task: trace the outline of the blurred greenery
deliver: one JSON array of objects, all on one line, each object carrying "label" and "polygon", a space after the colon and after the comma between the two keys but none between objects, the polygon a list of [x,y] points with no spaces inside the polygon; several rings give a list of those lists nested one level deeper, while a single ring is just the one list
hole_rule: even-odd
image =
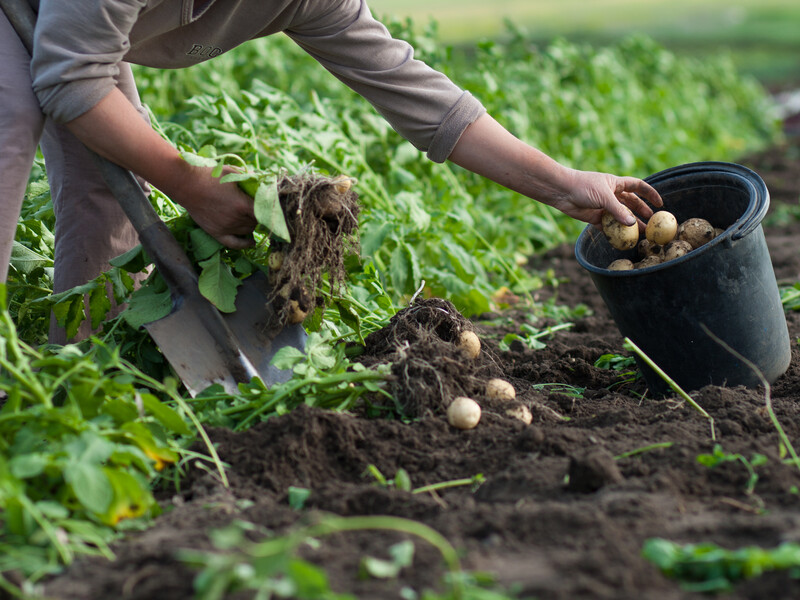
[{"label": "blurred greenery", "polygon": [[559,35],[571,40],[606,43],[634,33],[646,34],[674,52],[695,56],[704,56],[721,52],[729,52],[740,71],[756,76],[765,83],[777,83],[783,80],[800,81],[800,66],[796,59],[800,46],[800,4],[794,0],[740,0],[734,3],[727,0],[675,0],[671,1],[603,0],[503,0],[489,4],[475,0],[439,0],[434,3],[417,0],[370,0],[369,5],[375,14],[412,18],[419,26],[432,19],[438,22],[442,40],[455,45],[468,45],[483,37],[497,38],[505,34],[505,19],[512,19],[516,26],[527,29],[530,37],[542,43]]}]

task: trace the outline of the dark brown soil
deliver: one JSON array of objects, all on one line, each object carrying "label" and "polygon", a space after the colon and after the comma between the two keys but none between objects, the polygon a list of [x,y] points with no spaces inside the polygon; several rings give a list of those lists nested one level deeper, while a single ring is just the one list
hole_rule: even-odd
[{"label": "dark brown soil", "polygon": [[[624,354],[621,337],[586,273],[576,263],[571,245],[550,252],[538,266],[552,267],[559,278],[557,300],[569,306],[584,302],[593,313],[547,339],[545,349],[533,350],[517,345],[504,353],[497,345],[505,332],[517,332],[525,314],[508,310],[503,325],[489,324],[489,314],[468,324],[482,337],[483,354],[473,367],[443,368],[436,377],[407,363],[410,384],[434,386],[465,376],[503,376],[514,384],[519,399],[530,408],[534,420],[529,426],[487,406],[478,428],[461,432],[448,426],[441,405],[426,411],[408,401],[416,418],[409,422],[327,412],[306,406],[242,432],[211,431],[229,471],[229,490],[203,471],[194,470],[150,530],[134,534],[115,546],[116,561],[81,561],[46,587],[50,597],[68,599],[191,599],[193,572],[174,558],[177,549],[210,549],[207,531],[238,518],[279,534],[331,512],[337,515],[395,515],[425,523],[442,534],[461,552],[465,569],[491,572],[505,589],[518,589],[522,598],[666,600],[700,597],[663,576],[640,555],[644,541],[657,536],[682,543],[712,542],[731,548],[754,545],[770,548],[784,541],[800,541],[800,510],[795,486],[800,486],[800,471],[781,460],[779,438],[766,410],[764,389],[706,387],[694,394],[695,401],[715,418],[718,440],[727,452],[765,455],[753,493],[747,494],[748,475],[741,462],[727,462],[711,469],[698,463],[697,455],[713,451],[708,420],[675,396],[656,400],[644,395],[643,382],[622,383],[616,372],[593,366],[603,353]],[[399,598],[401,588],[442,590],[443,563],[437,550],[417,540],[414,564],[389,581],[357,576],[364,556],[387,557],[386,549],[404,535],[374,531],[321,537],[317,548],[304,547],[301,555],[325,567],[334,590],[363,598]],[[764,177],[772,194],[771,218],[800,198],[800,144],[795,142],[741,161]],[[800,437],[800,363],[796,341],[800,333],[800,314],[787,313],[794,357],[788,372],[773,384],[771,397],[775,413],[792,441]],[[764,227],[779,282],[800,281],[799,222],[789,220]],[[800,582],[782,571],[746,581],[722,597],[731,599],[800,598]],[[402,467],[415,487],[483,474],[485,481],[475,492],[468,485],[420,495],[377,485],[369,464],[391,479]],[[303,511],[292,510],[286,499],[290,485],[311,490]],[[668,441],[673,445],[614,460],[623,453]],[[421,341],[453,334],[433,329]],[[559,384],[535,390],[536,384]]]}]

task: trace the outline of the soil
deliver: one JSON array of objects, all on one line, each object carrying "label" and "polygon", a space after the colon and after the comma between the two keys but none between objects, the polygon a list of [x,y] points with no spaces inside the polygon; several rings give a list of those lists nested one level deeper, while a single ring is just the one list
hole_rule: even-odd
[{"label": "soil", "polygon": [[[437,530],[458,549],[464,569],[493,573],[497,584],[526,598],[672,600],[702,597],[664,576],[641,555],[644,541],[655,536],[681,543],[712,542],[732,549],[754,545],[770,548],[787,541],[800,541],[799,470],[781,459],[779,435],[767,412],[764,388],[706,386],[692,396],[715,419],[717,442],[729,453],[764,455],[753,490],[748,489],[748,473],[742,461],[727,461],[711,469],[698,463],[697,456],[714,450],[709,421],[677,396],[651,397],[642,379],[625,383],[618,372],[593,366],[606,353],[627,355],[621,336],[585,271],[576,263],[570,244],[548,252],[534,267],[553,269],[559,284],[541,291],[540,301],[556,293],[558,304],[588,306],[590,313],[544,339],[546,348],[533,350],[518,343],[503,352],[498,345],[505,333],[519,332],[528,315],[515,309],[462,322],[455,316],[442,326],[446,305],[416,311],[418,324],[424,325],[423,312],[440,314],[437,326],[406,329],[372,342],[364,361],[399,360],[398,347],[420,351],[395,371],[395,391],[408,392],[403,404],[408,421],[329,412],[306,406],[237,434],[221,429],[209,431],[223,460],[228,463],[229,489],[204,470],[192,469],[180,489],[163,500],[165,511],[148,530],[131,534],[114,546],[116,561],[81,560],[45,587],[49,597],[67,599],[191,599],[194,571],[175,558],[179,549],[211,549],[208,531],[239,519],[279,535],[330,514],[345,516],[389,515],[411,519]],[[442,590],[445,566],[437,549],[406,534],[374,530],[317,537],[319,544],[302,546],[300,556],[324,567],[334,591],[370,599],[400,598],[402,588]],[[773,199],[764,228],[777,279],[783,284],[800,281],[799,221],[777,218],[800,199],[800,141],[795,140],[739,161],[763,176]],[[484,402],[483,418],[475,429],[463,431],[448,426],[441,401],[446,393],[476,393],[476,381],[498,376],[509,380],[533,418],[530,425],[507,415],[502,407]],[[800,438],[800,348],[793,342],[791,366],[770,388],[773,410],[791,440]],[[785,572],[768,573],[738,584],[723,599],[800,598],[800,582]],[[387,548],[403,539],[415,539],[414,563],[389,580],[358,576],[363,557],[388,558]],[[462,329],[474,329],[483,343],[481,356],[471,363],[453,351],[431,367],[423,347],[452,337]],[[390,480],[403,468],[414,487],[483,475],[484,483],[419,494],[377,484],[369,464]],[[289,506],[289,486],[311,490],[303,511]],[[800,313],[786,313],[791,340],[800,338]],[[663,445],[628,457],[614,457],[656,444]],[[240,591],[230,598],[252,597]]]}]

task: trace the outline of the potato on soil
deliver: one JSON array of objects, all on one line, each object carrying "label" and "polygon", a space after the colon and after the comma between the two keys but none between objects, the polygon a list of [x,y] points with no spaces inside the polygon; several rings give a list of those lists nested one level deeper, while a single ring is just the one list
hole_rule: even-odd
[{"label": "potato on soil", "polygon": [[681,223],[678,229],[678,238],[691,244],[693,250],[698,248],[715,237],[715,229],[707,220],[700,218],[691,218]]},{"label": "potato on soil", "polygon": [[517,419],[529,426],[532,422],[532,414],[529,408],[525,405],[521,403],[517,403],[512,407],[508,408],[504,413],[509,417]]},{"label": "potato on soil", "polygon": [[481,408],[475,400],[467,397],[456,397],[447,408],[447,415],[448,423],[455,428],[464,430],[471,429],[477,426],[481,417]]},{"label": "potato on soil", "polygon": [[[604,234],[611,246],[618,250],[627,250],[635,247],[639,239],[639,232],[638,223],[629,226],[623,224],[618,221],[608,212],[604,211],[601,219],[602,229]],[[627,212],[632,212],[626,206]]]},{"label": "potato on soil", "polygon": [[624,271],[625,270],[632,270],[634,267],[634,263],[628,259],[616,259],[606,267],[610,270]]},{"label": "potato on soil", "polygon": [[514,400],[516,397],[515,389],[511,383],[503,379],[497,378],[492,378],[487,382],[485,390],[486,397],[490,400],[509,401]]},{"label": "potato on soil", "polygon": [[660,256],[652,255],[654,256],[647,257],[643,259],[635,264],[635,268],[638,269],[644,268],[660,264],[664,261]]},{"label": "potato on soil", "polygon": [[688,254],[692,249],[691,244],[683,240],[673,240],[665,246],[664,253],[664,261],[672,260]]},{"label": "potato on soil", "polygon": [[472,331],[466,330],[460,333],[457,342],[457,346],[466,354],[468,358],[473,359],[477,358],[480,354],[481,346],[480,338]]},{"label": "potato on soil", "polygon": [[654,213],[648,221],[645,230],[646,239],[650,240],[653,243],[662,246],[675,238],[678,228],[677,220],[673,214],[665,210],[661,210]]}]

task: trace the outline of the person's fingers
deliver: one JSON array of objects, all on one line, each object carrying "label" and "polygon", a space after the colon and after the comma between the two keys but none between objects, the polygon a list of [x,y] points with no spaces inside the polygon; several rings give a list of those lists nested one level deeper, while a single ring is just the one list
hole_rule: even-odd
[{"label": "person's fingers", "polygon": [[226,247],[237,250],[245,249],[255,245],[255,241],[252,235],[243,236],[230,234],[218,236],[215,238]]},{"label": "person's fingers", "polygon": [[624,192],[619,195],[619,199],[638,216],[640,217],[649,219],[652,215],[653,211],[648,204],[637,195],[631,192]]},{"label": "person's fingers", "polygon": [[616,221],[625,225],[631,225],[635,223],[637,219],[626,206],[615,197],[612,196],[611,200],[605,204],[605,210],[611,214]]},{"label": "person's fingers", "polygon": [[663,207],[663,200],[657,191],[651,186],[643,180],[633,177],[618,177],[615,192],[618,195],[626,192],[635,194],[647,200],[654,206],[659,207]]}]

